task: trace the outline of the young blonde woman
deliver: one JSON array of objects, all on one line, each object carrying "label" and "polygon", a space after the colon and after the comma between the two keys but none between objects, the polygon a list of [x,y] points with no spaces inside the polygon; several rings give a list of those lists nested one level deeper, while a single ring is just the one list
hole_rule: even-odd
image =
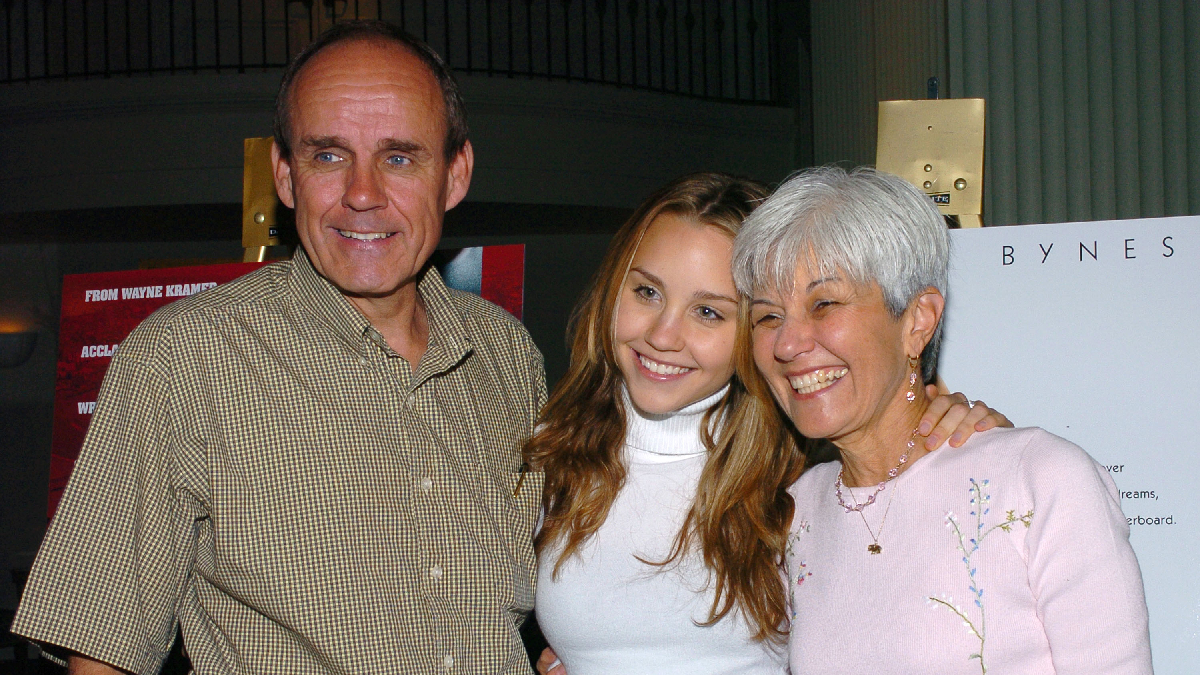
[{"label": "young blonde woman", "polygon": [[[544,409],[539,430],[525,448],[530,467],[545,471],[545,520],[536,542],[539,555],[538,621],[551,647],[539,663],[539,671],[577,675],[597,673],[785,673],[788,661],[783,645],[788,619],[780,568],[793,508],[786,488],[800,476],[806,458],[784,423],[755,430],[770,442],[761,449],[728,442],[745,422],[775,415],[769,394],[735,378],[733,360],[740,304],[731,273],[733,239],[743,220],[767,194],[762,185],[722,174],[686,175],[652,195],[619,231],[574,319],[571,366]],[[970,409],[961,395],[936,399],[921,426],[934,448],[953,431],[952,445],[1006,420],[981,406]]]}]

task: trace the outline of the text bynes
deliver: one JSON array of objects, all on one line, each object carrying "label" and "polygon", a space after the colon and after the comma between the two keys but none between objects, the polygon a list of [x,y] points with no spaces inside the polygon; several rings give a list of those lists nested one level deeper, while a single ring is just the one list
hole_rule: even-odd
[{"label": "text bynes", "polygon": [[[1029,251],[1028,255],[1039,259],[1043,265],[1053,256],[1057,259],[1062,256],[1070,256],[1072,261],[1082,262],[1089,261],[1098,261],[1103,257],[1115,257],[1119,259],[1133,260],[1137,258],[1157,255],[1163,258],[1172,258],[1175,253],[1172,236],[1165,236],[1161,241],[1161,245],[1142,248],[1136,238],[1126,238],[1121,245],[1105,249],[1102,253],[1101,244],[1097,239],[1090,242],[1079,241],[1077,251],[1070,245],[1061,246],[1056,250],[1054,241],[1048,244],[1038,244],[1038,251]],[[1014,265],[1020,255],[1013,245],[1001,245],[1001,262],[1003,266]]]}]

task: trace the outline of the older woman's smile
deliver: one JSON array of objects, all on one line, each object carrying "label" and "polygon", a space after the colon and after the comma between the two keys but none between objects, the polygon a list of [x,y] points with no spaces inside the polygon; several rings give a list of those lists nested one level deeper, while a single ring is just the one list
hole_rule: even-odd
[{"label": "older woman's smile", "polygon": [[813,393],[831,386],[849,372],[846,367],[829,369],[818,369],[799,375],[788,376],[788,381],[792,388],[799,394],[803,395]]}]

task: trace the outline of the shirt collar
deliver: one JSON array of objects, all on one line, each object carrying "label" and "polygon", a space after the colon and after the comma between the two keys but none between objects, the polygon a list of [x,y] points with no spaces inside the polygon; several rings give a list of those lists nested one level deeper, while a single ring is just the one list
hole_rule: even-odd
[{"label": "shirt collar", "polygon": [[[317,272],[302,247],[298,247],[292,259],[289,283],[300,307],[314,315],[333,332],[335,336],[360,355],[364,355],[367,340],[373,339],[377,334],[368,319],[349,302],[338,288]],[[430,336],[426,356],[422,358],[422,371],[426,365],[439,371],[449,367],[461,360],[472,347],[465,318],[461,310],[454,302],[439,273],[431,264],[421,272],[418,290],[427,312]]]},{"label": "shirt collar", "polygon": [[336,287],[316,271],[302,246],[297,248],[293,256],[288,282],[298,306],[302,311],[312,314],[341,340],[355,351],[361,353],[364,348],[363,337],[371,326],[369,321],[341,293]]},{"label": "shirt collar", "polygon": [[472,349],[467,320],[462,308],[452,300],[450,292],[436,268],[430,263],[423,272],[417,289],[425,305],[428,319],[430,337],[426,356],[422,358],[421,371],[442,372],[462,360]]}]

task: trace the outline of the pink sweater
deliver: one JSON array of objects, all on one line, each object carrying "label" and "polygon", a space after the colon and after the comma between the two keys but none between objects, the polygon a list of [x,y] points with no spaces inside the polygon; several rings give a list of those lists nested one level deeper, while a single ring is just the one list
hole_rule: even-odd
[{"label": "pink sweater", "polygon": [[[918,459],[862,511],[883,552],[876,555],[866,549],[873,541],[863,518],[838,506],[833,485],[841,463],[833,462],[810,469],[790,490],[797,502],[787,560],[794,619],[790,640],[791,670],[797,675],[832,673],[899,673],[1139,674],[1152,672],[1146,607],[1138,563],[1128,541],[1129,530],[1114,485],[1106,471],[1077,446],[1038,428],[996,430],[975,435],[960,449],[945,448]],[[853,489],[860,503],[875,489]],[[842,488],[845,501],[852,504],[849,489]]]}]

